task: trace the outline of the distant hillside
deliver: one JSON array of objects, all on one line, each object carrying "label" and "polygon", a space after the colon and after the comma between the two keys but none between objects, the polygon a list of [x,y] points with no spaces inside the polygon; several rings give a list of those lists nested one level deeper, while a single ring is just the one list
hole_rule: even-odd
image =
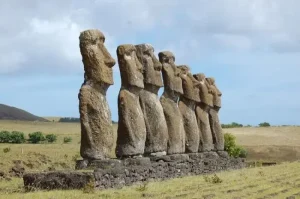
[{"label": "distant hillside", "polygon": [[49,121],[41,117],[36,116],[28,112],[18,108],[9,106],[2,104],[0,104],[0,120],[13,120],[30,121]]}]

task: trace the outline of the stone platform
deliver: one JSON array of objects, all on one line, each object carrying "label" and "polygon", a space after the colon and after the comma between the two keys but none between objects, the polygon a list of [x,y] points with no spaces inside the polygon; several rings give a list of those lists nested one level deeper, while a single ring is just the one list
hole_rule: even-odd
[{"label": "stone platform", "polygon": [[225,170],[238,169],[245,167],[244,159],[229,157],[226,152],[222,151],[223,152],[210,152],[186,154],[169,155],[157,157],[149,157],[129,158],[121,160],[116,159],[104,160],[95,160],[91,161],[83,160],[77,161],[76,169],[93,169],[93,172],[76,171],[68,172],[63,172],[29,173],[24,175],[24,185],[27,190],[31,188],[46,189],[76,189],[83,188],[88,183],[92,181],[97,189],[116,188],[131,185],[138,182],[143,182],[151,180],[161,180],[192,175],[198,175],[212,173]]}]

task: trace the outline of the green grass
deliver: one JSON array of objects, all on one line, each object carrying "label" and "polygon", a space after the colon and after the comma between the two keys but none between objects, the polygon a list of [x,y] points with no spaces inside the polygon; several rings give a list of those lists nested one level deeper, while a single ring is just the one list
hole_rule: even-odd
[{"label": "green grass", "polygon": [[98,190],[94,193],[83,193],[83,190],[53,191],[40,191],[29,193],[24,193],[21,179],[15,179],[10,182],[0,182],[0,198],[14,199],[16,198],[31,199],[46,198],[57,199],[68,198],[72,199],[81,198],[120,198],[125,199],[148,198],[158,199],[177,198],[184,198],[188,199],[195,198],[220,198],[224,199],[229,198],[248,198],[250,199],[264,197],[269,195],[272,198],[278,198],[282,199],[295,194],[299,194],[296,198],[300,196],[300,164],[298,161],[293,163],[284,163],[279,165],[268,167],[237,170],[217,173],[217,176],[223,181],[220,183],[214,183],[206,181],[204,176],[196,176],[180,178],[158,182],[151,182],[146,185],[144,189],[142,185],[136,185],[119,189]]}]

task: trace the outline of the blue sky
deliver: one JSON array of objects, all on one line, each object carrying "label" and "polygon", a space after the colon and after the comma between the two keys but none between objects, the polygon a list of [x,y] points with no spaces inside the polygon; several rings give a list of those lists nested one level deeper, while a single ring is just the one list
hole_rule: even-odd
[{"label": "blue sky", "polygon": [[[299,17],[300,1],[296,0],[180,0],[95,0],[80,1],[60,0],[45,1],[39,0],[12,0],[8,1],[0,0],[0,103],[2,103],[21,108],[40,116],[66,116],[79,117],[77,94],[83,81],[83,68],[79,48],[79,35],[81,31],[92,28],[100,29],[106,35],[106,45],[112,56],[116,59],[116,49],[118,45],[127,43],[132,44],[149,43],[154,46],[156,54],[163,50],[170,50],[176,55],[176,64],[186,64],[190,66],[193,73],[202,72],[216,78],[216,82],[223,94],[223,106],[220,112],[220,118],[222,123],[236,122],[255,125],[266,120],[272,124],[300,124],[300,77],[300,28],[298,24]],[[113,120],[117,120],[117,97],[120,86],[120,76],[117,64],[114,68],[114,76],[115,84],[108,89],[108,98],[112,113]]]}]

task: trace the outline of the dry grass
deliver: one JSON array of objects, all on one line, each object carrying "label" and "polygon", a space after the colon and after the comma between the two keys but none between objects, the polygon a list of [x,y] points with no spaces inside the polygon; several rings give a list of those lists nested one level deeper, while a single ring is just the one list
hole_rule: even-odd
[{"label": "dry grass", "polygon": [[214,198],[218,199],[237,198],[247,199],[262,198],[276,198],[281,199],[290,196],[300,197],[300,172],[299,174],[300,164],[298,161],[293,163],[285,163],[280,165],[269,167],[245,169],[218,173],[217,176],[222,179],[222,183],[215,184],[210,182],[207,182],[203,176],[196,176],[174,179],[161,182],[152,182],[146,185],[146,189],[139,189],[139,185],[137,185],[120,189],[113,189],[98,191],[94,193],[86,194],[82,190],[60,191],[48,191],[50,192],[39,191],[31,193],[24,193],[22,189],[22,181],[19,179],[15,179],[11,182],[6,183],[0,182],[0,198],[13,199],[19,198],[28,199],[36,199],[40,198],[57,199],[68,198],[72,199],[81,198],[87,198],[91,199],[95,198],[109,198],[113,199],[117,198],[128,199],[147,198],[160,199],[183,198],[187,199],[198,198]]},{"label": "dry grass", "polygon": [[[0,181],[0,198],[28,198],[32,199],[39,198],[125,198],[229,198],[258,198],[269,195],[272,198],[284,198],[300,192],[300,163],[296,162],[294,163],[286,164],[265,168],[244,169],[239,171],[223,172],[217,175],[224,181],[219,184],[212,184],[205,182],[203,176],[191,177],[170,180],[165,182],[149,183],[145,191],[138,191],[137,186],[127,187],[120,190],[112,190],[98,191],[94,194],[84,194],[81,190],[71,191],[59,191],[28,193],[24,194],[22,187],[22,179],[14,179],[10,182]],[[79,123],[37,122],[0,121],[0,130],[21,131],[26,134],[37,131],[41,131],[46,134],[51,133],[58,135],[58,141],[54,144],[0,144],[0,170],[8,171],[11,168],[13,160],[22,160],[27,171],[35,171],[48,170],[50,166],[59,169],[73,169],[75,164],[75,159],[79,157],[80,127]],[[247,128],[225,129],[224,132],[233,133],[237,138],[238,143],[244,146],[249,150],[249,160],[274,160],[278,161],[293,160],[299,159],[300,149],[300,127],[273,127],[269,128]],[[63,137],[66,136],[72,137],[72,142],[68,144],[63,144]],[[11,148],[10,152],[4,153],[3,148]],[[116,133],[117,126],[115,124],[114,128]]]},{"label": "dry grass", "polygon": [[60,117],[56,117],[48,116],[44,116],[46,117],[42,117],[48,120],[49,121],[53,122],[57,122],[62,118]]},{"label": "dry grass", "polygon": [[224,133],[225,132],[231,133],[237,137],[237,142],[248,150],[249,153],[248,160],[252,160],[275,161],[279,162],[284,161],[291,161],[300,159],[300,127],[288,126],[286,127],[260,127],[240,128],[224,129]]},{"label": "dry grass", "polygon": [[[12,166],[13,160],[21,160],[25,163],[25,167],[27,171],[46,170],[50,167],[53,167],[57,169],[70,169],[74,168],[75,161],[74,160],[79,157],[80,137],[80,123],[40,122],[6,121],[0,120],[0,130],[7,130],[11,131],[15,130],[24,132],[26,134],[37,131],[41,131],[46,134],[51,133],[55,134],[59,137],[55,144],[0,144],[0,159],[2,160],[0,163],[1,170],[8,171]],[[279,162],[296,160],[300,158],[300,127],[281,127],[259,128],[252,127],[254,128],[242,128],[224,129],[224,132],[228,132],[234,134],[237,138],[238,144],[245,146],[249,152],[248,160],[278,161]],[[63,144],[63,138],[67,136],[72,138],[72,142],[68,144]],[[3,148],[9,148],[12,150],[7,153],[3,153]],[[115,136],[116,135],[117,125],[114,125]],[[112,157],[114,157],[114,153],[112,150]]]}]

